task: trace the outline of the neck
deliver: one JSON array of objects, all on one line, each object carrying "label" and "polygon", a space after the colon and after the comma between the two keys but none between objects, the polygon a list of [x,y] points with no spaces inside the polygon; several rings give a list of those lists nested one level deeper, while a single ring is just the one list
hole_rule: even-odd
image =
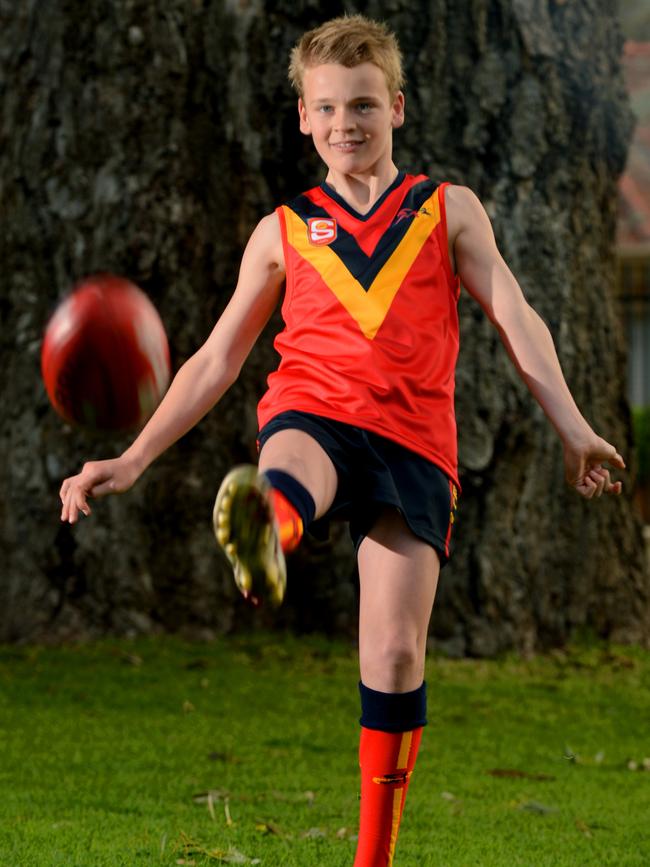
[{"label": "neck", "polygon": [[397,168],[392,162],[384,168],[386,169],[362,175],[352,175],[342,174],[330,169],[325,181],[355,210],[361,214],[367,213],[393,182],[399,173]]}]

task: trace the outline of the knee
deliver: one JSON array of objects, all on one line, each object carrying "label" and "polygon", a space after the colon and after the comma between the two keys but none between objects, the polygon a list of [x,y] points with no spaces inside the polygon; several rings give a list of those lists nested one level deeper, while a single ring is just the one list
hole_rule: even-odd
[{"label": "knee", "polygon": [[422,682],[424,674],[424,652],[418,648],[417,641],[401,635],[387,637],[373,643],[363,652],[361,660],[361,677],[365,685],[382,692],[403,692],[418,688]]},{"label": "knee", "polygon": [[282,430],[270,437],[261,450],[258,469],[263,472],[273,469],[288,473],[307,489],[314,500],[316,508],[316,517],[320,517],[329,507],[335,495],[338,481],[336,470],[331,460],[319,444],[309,435],[299,430],[289,429]]}]

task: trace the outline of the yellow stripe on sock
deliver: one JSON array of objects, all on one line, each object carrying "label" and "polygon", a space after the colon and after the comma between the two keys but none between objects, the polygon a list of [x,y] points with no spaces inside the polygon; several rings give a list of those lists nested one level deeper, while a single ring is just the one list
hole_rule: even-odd
[{"label": "yellow stripe on sock", "polygon": [[393,812],[389,852],[388,862],[387,867],[391,867],[393,860],[395,851],[401,816],[403,797],[406,791],[405,787],[395,789],[393,796]]},{"label": "yellow stripe on sock", "polygon": [[413,732],[410,731],[403,734],[397,761],[397,769],[407,768],[408,764],[408,760],[412,743]]},{"label": "yellow stripe on sock", "polygon": [[[388,863],[387,867],[391,867],[393,860],[398,835],[404,797],[406,794],[406,784],[402,787],[395,789],[393,796],[393,811]],[[397,769],[407,768],[409,755],[411,750],[413,731],[403,733],[398,756],[397,765]]]}]

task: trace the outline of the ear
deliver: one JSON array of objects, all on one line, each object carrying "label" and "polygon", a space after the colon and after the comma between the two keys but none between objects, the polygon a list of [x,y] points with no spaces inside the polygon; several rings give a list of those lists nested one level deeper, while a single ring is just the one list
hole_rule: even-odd
[{"label": "ear", "polygon": [[301,96],[298,101],[298,109],[300,121],[299,126],[301,132],[306,135],[311,135],[311,128],[307,113],[306,108],[303,101]]},{"label": "ear", "polygon": [[405,101],[404,94],[400,91],[398,91],[394,98],[391,111],[392,115],[391,120],[391,124],[394,129],[401,127],[405,121]]}]

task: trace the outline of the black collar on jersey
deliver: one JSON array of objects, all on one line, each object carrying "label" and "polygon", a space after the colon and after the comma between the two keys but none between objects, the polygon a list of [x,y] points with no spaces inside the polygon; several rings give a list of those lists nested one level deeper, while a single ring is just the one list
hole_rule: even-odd
[{"label": "black collar on jersey", "polygon": [[378,199],[367,213],[361,214],[351,207],[349,203],[329,184],[325,181],[319,187],[332,199],[357,219],[364,222],[371,218],[372,216],[383,203],[389,194],[397,188],[403,181],[406,175],[404,171],[398,171],[396,178]]},{"label": "black collar on jersey", "polygon": [[[338,225],[336,240],[329,244],[330,249],[335,253],[367,293],[376,277],[404,237],[413,221],[424,204],[440,184],[428,178],[413,185],[406,193],[400,203],[395,217],[378,242],[372,254],[368,256],[360,247],[355,237]],[[307,196],[303,194],[288,202],[287,206],[307,225],[309,218],[331,218],[331,214],[324,208],[313,203]],[[388,189],[373,209],[374,211],[388,192]]]}]

